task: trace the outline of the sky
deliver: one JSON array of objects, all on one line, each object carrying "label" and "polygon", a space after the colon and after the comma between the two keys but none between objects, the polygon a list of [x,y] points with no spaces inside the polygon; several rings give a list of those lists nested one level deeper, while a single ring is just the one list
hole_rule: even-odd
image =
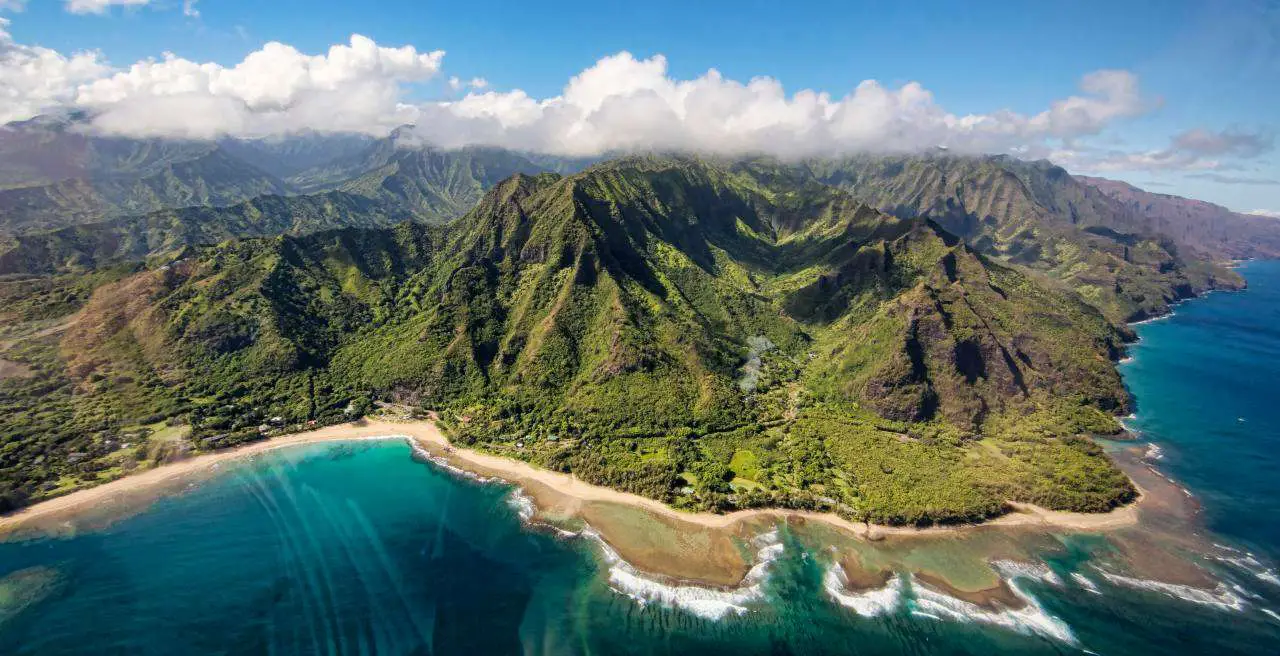
[{"label": "sky", "polygon": [[92,116],[91,129],[104,134],[205,139],[225,136],[270,137],[304,130],[382,134],[402,124],[415,124],[414,137],[446,147],[481,144],[573,155],[641,149],[681,149],[727,153],[764,152],[784,157],[938,150],[1048,158],[1074,172],[1122,179],[1145,189],[1209,200],[1237,210],[1280,213],[1280,158],[1274,150],[1280,114],[1280,3],[1249,0],[1214,2],[1122,0],[1051,3],[668,1],[468,2],[295,0],[0,0],[0,123],[75,108]]}]

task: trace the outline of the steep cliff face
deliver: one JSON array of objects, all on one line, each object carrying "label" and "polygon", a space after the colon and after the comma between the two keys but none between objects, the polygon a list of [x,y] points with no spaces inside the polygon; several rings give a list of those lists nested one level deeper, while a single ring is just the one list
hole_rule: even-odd
[{"label": "steep cliff face", "polygon": [[1082,182],[1105,194],[1133,214],[1143,217],[1152,230],[1168,235],[1184,246],[1207,257],[1222,259],[1272,258],[1280,256],[1280,221],[1271,218],[1241,214],[1211,203],[1171,195],[1148,192],[1123,182],[1095,177],[1075,176]]}]

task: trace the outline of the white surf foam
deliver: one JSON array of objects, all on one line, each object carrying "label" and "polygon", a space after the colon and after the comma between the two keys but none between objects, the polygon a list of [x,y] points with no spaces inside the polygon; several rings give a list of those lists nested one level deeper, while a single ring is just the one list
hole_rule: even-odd
[{"label": "white surf foam", "polygon": [[1178,484],[1174,479],[1149,463],[1146,465],[1146,469],[1153,474],[1163,479],[1167,482],[1176,487],[1188,498],[1194,498],[1194,494],[1187,488]]},{"label": "white surf foam", "polygon": [[771,565],[783,552],[784,548],[775,529],[752,540],[757,549],[756,561],[737,588],[718,589],[686,584],[668,583],[640,572],[627,562],[592,529],[582,531],[583,536],[593,540],[598,544],[609,567],[609,585],[615,592],[631,598],[640,604],[654,603],[681,609],[706,619],[719,620],[731,614],[744,614],[750,609],[746,605],[763,597],[763,587]]},{"label": "white surf foam", "polygon": [[534,501],[518,487],[511,490],[507,497],[507,503],[517,514],[523,523],[529,523],[535,515],[536,509]]},{"label": "white surf foam", "polygon": [[1136,578],[1111,573],[1096,567],[1094,568],[1108,581],[1114,584],[1132,588],[1157,592],[1173,598],[1226,610],[1242,611],[1247,601],[1224,584],[1219,583],[1212,591],[1194,587]]},{"label": "white surf foam", "polygon": [[1280,622],[1280,615],[1270,609],[1262,608],[1261,611],[1276,620]]},{"label": "white surf foam", "polygon": [[1008,560],[995,560],[989,564],[1007,580],[1011,581],[1017,578],[1021,578],[1037,580],[1056,586],[1064,585],[1062,579],[1044,563],[1031,563]]},{"label": "white surf foam", "polygon": [[1274,569],[1267,567],[1251,553],[1223,547],[1236,555],[1228,556],[1214,556],[1215,559],[1232,565],[1251,574],[1260,580],[1280,587],[1280,577]]},{"label": "white surf foam", "polygon": [[[668,583],[644,574],[625,561],[600,535],[589,526],[576,533],[548,524],[561,538],[580,537],[593,540],[599,547],[608,566],[610,587],[616,592],[631,598],[640,604],[655,603],[682,609],[704,618],[718,620],[730,614],[742,614],[748,611],[746,604],[763,596],[763,586],[770,564],[781,555],[784,549],[776,530],[758,536],[752,542],[758,549],[755,563],[738,587],[730,589],[718,589],[693,585]],[[453,465],[444,458],[434,455],[409,439],[410,445],[416,455],[451,473],[477,482],[486,483],[500,480],[478,475]],[[536,513],[535,503],[521,490],[515,487],[506,498],[508,505],[513,508],[524,523],[529,524]]]},{"label": "white surf foam", "polygon": [[1152,461],[1157,461],[1163,459],[1164,455],[1162,447],[1155,443],[1149,443],[1143,457],[1147,460]]},{"label": "white surf foam", "polygon": [[1076,644],[1076,638],[1068,625],[1060,619],[1048,614],[1035,598],[1021,589],[1014,578],[1007,581],[1011,591],[1026,604],[1021,609],[1006,609],[990,610],[960,599],[955,598],[916,582],[912,576],[911,583],[915,599],[911,602],[914,613],[924,617],[935,617],[964,622],[979,622],[1007,628],[1022,633],[1037,634],[1071,644]]},{"label": "white surf foam", "polygon": [[1172,308],[1176,308],[1180,303],[1175,302],[1175,303],[1170,304],[1171,311],[1167,313],[1152,317],[1139,321],[1129,323],[1130,326],[1140,326],[1164,320],[1173,316]]},{"label": "white surf foam", "polygon": [[1083,589],[1091,593],[1101,595],[1102,593],[1096,584],[1090,579],[1078,572],[1073,572],[1071,575],[1072,580]]},{"label": "white surf foam", "polygon": [[943,617],[926,612],[918,610],[912,610],[910,615],[917,617],[921,617],[938,621],[946,621]]},{"label": "white surf foam", "polygon": [[841,605],[851,609],[859,615],[870,617],[888,613],[895,609],[899,604],[905,584],[902,575],[896,575],[886,583],[884,587],[856,593],[849,592],[846,587],[848,582],[847,575],[839,563],[833,563],[828,569],[824,579],[824,588],[829,596]]},{"label": "white surf foam", "polygon": [[405,437],[415,455],[454,475],[481,483],[488,483],[499,479],[479,475],[449,463],[444,457],[437,456],[428,451],[420,445],[415,440]]}]

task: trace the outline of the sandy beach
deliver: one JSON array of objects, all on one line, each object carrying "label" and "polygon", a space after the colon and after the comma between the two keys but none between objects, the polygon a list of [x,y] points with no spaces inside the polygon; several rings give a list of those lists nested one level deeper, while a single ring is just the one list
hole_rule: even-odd
[{"label": "sandy beach", "polygon": [[[1011,503],[1016,511],[982,524],[917,528],[871,525],[852,522],[831,513],[804,512],[778,509],[746,510],[725,514],[683,512],[656,500],[587,483],[571,475],[540,469],[525,462],[452,446],[434,422],[426,420],[409,422],[368,419],[354,423],[331,426],[308,432],[292,434],[220,452],[201,455],[134,474],[104,484],[45,501],[0,518],[0,533],[6,533],[27,523],[109,503],[114,497],[177,481],[229,461],[291,446],[352,439],[392,436],[407,436],[434,455],[460,468],[484,476],[496,477],[524,487],[540,507],[554,503],[563,511],[573,511],[572,505],[600,502],[632,506],[664,518],[708,528],[723,529],[767,517],[817,520],[863,538],[874,539],[889,535],[923,534],[959,531],[981,526],[1028,526],[1075,531],[1103,531],[1135,525],[1138,518],[1138,502],[1106,513],[1093,514],[1052,511],[1029,504]],[[546,498],[553,493],[558,499]]]}]

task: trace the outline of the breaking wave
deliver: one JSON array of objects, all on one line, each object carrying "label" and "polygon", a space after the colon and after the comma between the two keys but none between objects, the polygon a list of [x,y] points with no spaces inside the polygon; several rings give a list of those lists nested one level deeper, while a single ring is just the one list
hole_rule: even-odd
[{"label": "breaking wave", "polygon": [[747,604],[764,597],[763,585],[767,579],[770,566],[785,551],[776,529],[755,538],[752,544],[758,548],[755,562],[737,588],[719,589],[686,584],[668,583],[640,572],[627,562],[593,530],[588,527],[580,535],[596,541],[609,568],[609,585],[617,593],[628,597],[640,604],[656,603],[666,607],[677,608],[706,619],[719,620],[731,614],[744,615],[749,609]]},{"label": "breaking wave", "polygon": [[1131,434],[1135,440],[1136,439],[1142,436],[1142,431],[1133,426],[1132,422],[1137,419],[1136,413],[1129,413],[1131,414],[1119,418],[1117,420],[1125,432]]},{"label": "breaking wave", "polygon": [[[564,538],[580,537],[595,541],[609,570],[609,588],[642,604],[655,603],[668,607],[678,608],[707,619],[718,620],[730,614],[743,614],[748,611],[747,604],[763,597],[763,587],[770,565],[785,551],[776,529],[756,537],[752,542],[757,549],[755,562],[737,588],[723,589],[666,582],[638,570],[624,559],[590,526],[576,533],[551,525],[545,525]],[[453,465],[444,458],[434,455],[413,441],[408,440],[415,455],[453,474],[482,483],[499,480],[478,475]],[[525,524],[532,524],[537,510],[533,500],[519,488],[515,486],[506,497],[506,503]]]},{"label": "breaking wave", "polygon": [[1220,583],[1212,591],[1194,587],[1136,578],[1111,573],[1096,567],[1094,568],[1108,581],[1113,584],[1130,588],[1157,592],[1169,597],[1226,610],[1242,611],[1246,603],[1243,598],[1224,584]]},{"label": "breaking wave", "polygon": [[896,575],[881,588],[851,594],[847,589],[847,575],[838,563],[833,563],[828,569],[824,577],[824,587],[828,595],[841,605],[851,609],[861,616],[872,617],[890,612],[899,605],[905,585],[904,576]]},{"label": "breaking wave", "polygon": [[1229,564],[1252,575],[1262,581],[1275,585],[1280,586],[1280,577],[1275,570],[1266,566],[1251,553],[1238,550],[1222,545],[1214,545],[1227,551],[1233,555],[1221,556],[1212,556],[1216,560]]},{"label": "breaking wave", "polygon": [[1096,583],[1079,572],[1073,572],[1071,575],[1072,580],[1080,587],[1086,591],[1091,593],[1100,595],[1102,594]]},{"label": "breaking wave", "polygon": [[454,475],[481,483],[487,483],[496,481],[501,479],[482,476],[451,464],[446,458],[432,454],[413,439],[406,436],[405,438],[409,444],[414,455]]},{"label": "breaking wave", "polygon": [[1043,563],[1027,563],[1009,560],[997,560],[990,562],[993,568],[1011,583],[1018,578],[1037,580],[1056,586],[1060,586],[1064,583],[1056,573]]},{"label": "breaking wave", "polygon": [[1022,633],[1036,634],[1071,644],[1078,642],[1069,626],[1062,620],[1049,614],[1033,596],[1023,590],[1016,581],[1021,578],[1033,578],[1057,585],[1061,584],[1061,579],[1046,567],[1013,563],[1017,568],[1011,568],[1009,561],[1000,561],[992,564],[1003,574],[1013,573],[1006,581],[1010,589],[1025,605],[1019,609],[1004,608],[993,610],[942,593],[919,583],[912,577],[911,582],[914,598],[911,603],[914,615],[937,619],[947,619],[964,622],[978,622],[1007,628]]},{"label": "breaking wave", "polygon": [[1159,315],[1138,321],[1129,323],[1128,326],[1138,326],[1145,325],[1165,320],[1173,316],[1173,309],[1180,305],[1180,302],[1175,302],[1170,304],[1170,311]]},{"label": "breaking wave", "polygon": [[536,512],[536,508],[533,500],[518,487],[516,487],[510,492],[506,498],[507,503],[517,514],[523,523],[530,523]]}]

